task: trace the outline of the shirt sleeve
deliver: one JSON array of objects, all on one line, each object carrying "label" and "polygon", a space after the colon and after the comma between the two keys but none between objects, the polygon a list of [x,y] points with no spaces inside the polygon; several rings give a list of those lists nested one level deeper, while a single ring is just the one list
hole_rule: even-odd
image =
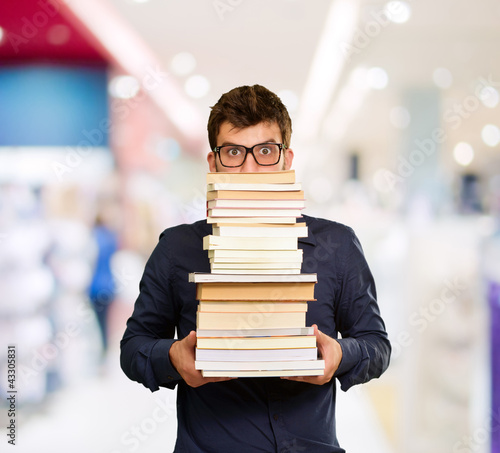
[{"label": "shirt sleeve", "polygon": [[169,351],[174,341],[174,336],[177,316],[176,303],[172,289],[174,276],[166,238],[160,237],[160,241],[147,262],[140,284],[140,293],[134,307],[133,313],[127,322],[127,327],[120,344],[121,350],[120,360],[123,371],[130,379],[141,383],[152,391],[157,391],[161,385],[172,389],[182,379],[170,361]]},{"label": "shirt sleeve", "polygon": [[339,293],[336,312],[336,325],[342,337],[339,341],[343,356],[340,364],[335,374],[341,385],[341,389],[345,391],[355,384],[364,383],[379,376],[388,368],[391,351],[391,347],[382,317],[378,306],[374,279],[364,256],[360,242],[352,230],[348,227],[349,239],[341,251],[339,261]]}]

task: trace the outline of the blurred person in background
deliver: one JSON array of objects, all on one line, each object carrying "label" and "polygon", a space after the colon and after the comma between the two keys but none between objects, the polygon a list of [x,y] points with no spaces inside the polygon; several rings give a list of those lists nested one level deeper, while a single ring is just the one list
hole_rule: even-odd
[{"label": "blurred person in background", "polygon": [[108,326],[108,320],[110,307],[114,300],[116,295],[116,286],[112,270],[112,259],[118,248],[118,239],[117,234],[106,219],[102,212],[97,215],[94,227],[92,232],[97,251],[92,278],[88,290],[89,298],[97,320],[102,342],[102,359],[107,355],[109,341]]},{"label": "blurred person in background", "polygon": [[[308,306],[308,320],[313,322],[318,348],[325,363],[324,375],[309,377],[267,378],[205,378],[195,369],[196,321],[197,303],[194,284],[187,281],[189,272],[210,272],[207,254],[202,245],[203,237],[211,234],[211,225],[204,220],[167,229],[163,233],[146,266],[140,285],[140,292],[121,343],[121,366],[127,376],[154,391],[162,387],[173,389],[178,385],[177,404],[178,431],[175,452],[215,452],[219,453],[292,451],[321,452],[344,452],[337,441],[335,416],[336,378],[344,391],[355,385],[380,376],[388,367],[391,348],[377,302],[374,281],[358,240],[352,229],[338,223],[303,215],[310,236],[299,239],[299,247],[303,249],[303,267],[305,272],[312,270],[304,263],[313,263],[318,280],[315,290],[316,301]],[[252,172],[289,170],[295,155],[290,148],[291,120],[279,97],[260,85],[237,87],[223,95],[212,109],[208,124],[209,141],[212,150],[207,157],[210,172]],[[257,146],[263,144],[271,151],[273,161],[261,166]]]}]

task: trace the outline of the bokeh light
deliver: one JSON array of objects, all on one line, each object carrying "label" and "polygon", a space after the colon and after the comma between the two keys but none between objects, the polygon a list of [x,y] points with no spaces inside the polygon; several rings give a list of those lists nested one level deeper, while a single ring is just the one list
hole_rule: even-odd
[{"label": "bokeh light", "polygon": [[489,146],[493,147],[497,146],[500,142],[500,129],[495,125],[489,124],[484,126],[481,132],[481,136],[484,143]]},{"label": "bokeh light", "polygon": [[446,89],[450,88],[453,82],[453,77],[451,73],[448,69],[440,67],[435,69],[433,73],[433,80],[436,86],[442,89]]},{"label": "bokeh light", "polygon": [[208,94],[210,87],[210,83],[206,77],[202,75],[193,75],[187,79],[184,86],[186,93],[190,96],[194,98],[201,98]]},{"label": "bokeh light", "polygon": [[411,119],[409,111],[404,107],[400,106],[396,106],[391,109],[390,114],[390,123],[395,127],[399,129],[405,129],[409,126]]},{"label": "bokeh light", "polygon": [[388,83],[388,77],[387,73],[383,68],[377,67],[373,67],[368,70],[366,74],[367,80],[369,86],[374,89],[381,90],[387,87]]},{"label": "bokeh light", "polygon": [[499,94],[497,90],[491,86],[486,86],[479,92],[479,97],[484,106],[490,108],[494,108],[498,105],[500,98]]},{"label": "bokeh light", "polygon": [[122,99],[130,99],[136,96],[140,89],[140,85],[138,80],[131,76],[125,75],[121,75],[115,77],[110,80],[108,90],[109,93],[112,97]]},{"label": "bokeh light", "polygon": [[403,1],[389,1],[385,6],[384,10],[387,16],[392,22],[400,24],[405,23],[410,19],[411,15],[411,7],[407,2]]},{"label": "bokeh light", "polygon": [[191,53],[187,52],[180,52],[173,57],[171,61],[171,69],[173,73],[179,76],[185,76],[191,73],[195,68],[197,63],[195,57]]},{"label": "bokeh light", "polygon": [[464,142],[460,142],[454,147],[453,154],[454,158],[456,162],[460,165],[464,166],[468,166],[472,162],[474,158],[474,151],[472,147],[469,143]]}]

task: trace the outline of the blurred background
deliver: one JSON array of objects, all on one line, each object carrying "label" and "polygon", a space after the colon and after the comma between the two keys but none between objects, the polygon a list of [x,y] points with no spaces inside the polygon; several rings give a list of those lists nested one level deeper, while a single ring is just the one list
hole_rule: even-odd
[{"label": "blurred background", "polygon": [[380,379],[338,395],[338,439],[349,453],[423,453],[500,452],[500,58],[500,4],[495,0],[314,0],[190,0],[178,3],[161,0],[1,0],[0,9],[0,353],[1,427],[9,426],[7,369],[8,345],[17,347],[17,452],[106,453],[172,451],[176,433],[175,392],[163,389],[153,394],[139,384],[128,381],[119,368],[119,342],[134,303],[144,265],[163,228],[204,218],[206,158],[209,148],[205,130],[210,108],[224,92],[239,85],[260,83],[278,94],[288,107],[293,121],[294,167],[307,195],[307,213],[351,225],[359,236],[376,279],[379,302],[393,346],[392,366]]}]

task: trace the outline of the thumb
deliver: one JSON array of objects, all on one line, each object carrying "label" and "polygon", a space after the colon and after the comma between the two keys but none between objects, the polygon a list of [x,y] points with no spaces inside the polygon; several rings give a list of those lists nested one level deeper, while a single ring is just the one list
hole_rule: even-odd
[{"label": "thumb", "polygon": [[194,331],[190,331],[189,335],[185,337],[185,339],[187,346],[192,347],[194,347],[196,344],[196,332]]},{"label": "thumb", "polygon": [[314,329],[314,334],[316,337],[317,342],[319,342],[321,338],[322,332],[319,330],[317,325],[315,324],[312,325],[312,326]]}]

